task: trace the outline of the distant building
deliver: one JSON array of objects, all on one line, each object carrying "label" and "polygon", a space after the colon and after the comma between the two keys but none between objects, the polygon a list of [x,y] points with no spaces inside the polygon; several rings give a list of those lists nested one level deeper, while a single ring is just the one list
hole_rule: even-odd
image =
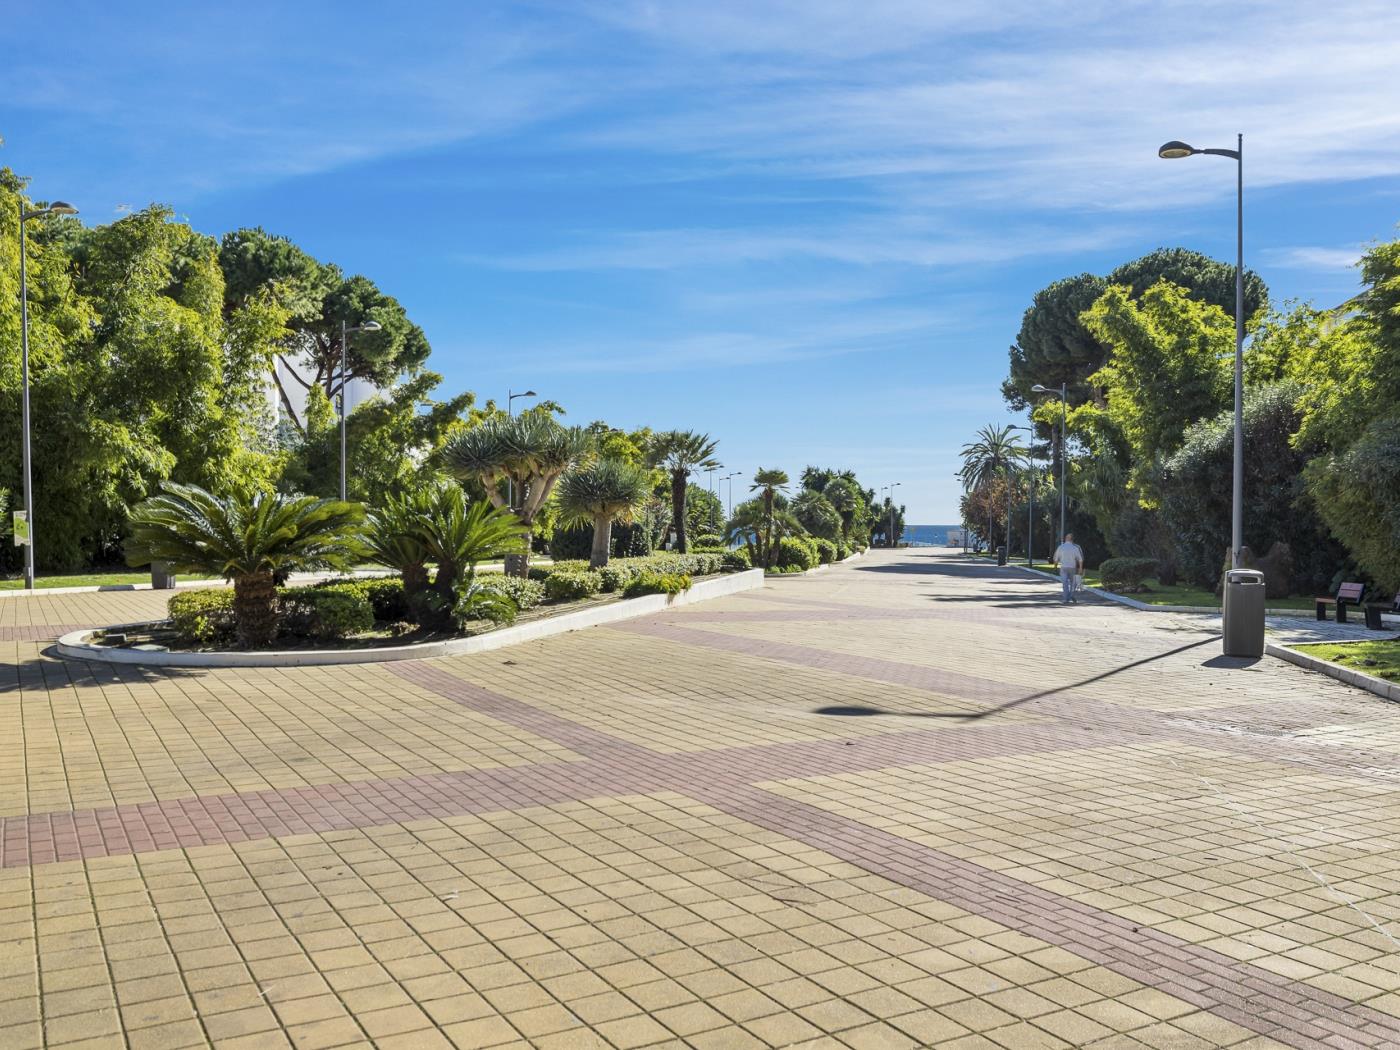
[{"label": "distant building", "polygon": [[[278,355],[275,360],[276,378],[269,374],[266,385],[266,394],[274,417],[280,420],[287,415],[287,406],[279,390],[278,380],[297,419],[304,422],[307,393],[306,383],[312,382],[313,372],[308,366],[288,359],[285,355]],[[361,404],[379,394],[381,390],[368,380],[356,377],[346,383],[346,399],[345,406],[347,415]],[[337,400],[332,398],[332,406],[338,410]]]}]

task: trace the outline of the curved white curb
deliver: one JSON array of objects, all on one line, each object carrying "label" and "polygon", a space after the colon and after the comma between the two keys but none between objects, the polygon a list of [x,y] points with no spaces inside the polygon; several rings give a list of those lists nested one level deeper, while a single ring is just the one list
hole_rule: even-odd
[{"label": "curved white curb", "polygon": [[663,594],[639,597],[546,618],[476,636],[410,645],[346,650],[187,652],[157,651],[119,648],[90,644],[93,629],[74,631],[60,638],[55,648],[62,657],[108,663],[171,667],[233,667],[298,666],[389,662],[487,651],[574,630],[638,617],[693,603],[764,587],[763,570],[749,570],[700,582],[673,598]]}]

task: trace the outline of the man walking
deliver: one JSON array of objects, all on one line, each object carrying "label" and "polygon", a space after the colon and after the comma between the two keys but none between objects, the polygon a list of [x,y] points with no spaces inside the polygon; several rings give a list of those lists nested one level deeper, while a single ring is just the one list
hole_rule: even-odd
[{"label": "man walking", "polygon": [[1062,586],[1062,604],[1077,603],[1076,588],[1076,577],[1083,573],[1084,563],[1083,550],[1074,542],[1073,533],[1066,533],[1063,542],[1055,551],[1052,557],[1052,564],[1058,564]]}]

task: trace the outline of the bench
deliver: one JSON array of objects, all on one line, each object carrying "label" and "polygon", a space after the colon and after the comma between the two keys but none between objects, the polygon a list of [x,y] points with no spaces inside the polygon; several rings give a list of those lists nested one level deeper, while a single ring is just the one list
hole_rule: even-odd
[{"label": "bench", "polygon": [[1323,596],[1315,598],[1316,619],[1324,622],[1327,618],[1327,605],[1336,605],[1336,623],[1346,623],[1346,604],[1360,605],[1364,588],[1364,584],[1353,582],[1342,582],[1335,596]]},{"label": "bench", "polygon": [[1365,623],[1367,628],[1374,630],[1385,630],[1381,615],[1385,613],[1400,614],[1400,592],[1397,592],[1393,601],[1389,603],[1381,602],[1374,602],[1366,603],[1364,607]]}]

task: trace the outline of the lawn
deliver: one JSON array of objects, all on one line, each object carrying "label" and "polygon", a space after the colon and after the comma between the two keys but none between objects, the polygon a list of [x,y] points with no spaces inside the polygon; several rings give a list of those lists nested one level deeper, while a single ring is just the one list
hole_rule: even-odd
[{"label": "lawn", "polygon": [[[1182,584],[1168,586],[1160,584],[1156,579],[1148,579],[1145,583],[1149,591],[1125,595],[1149,605],[1168,605],[1218,608],[1221,603],[1214,593]],[[1279,599],[1270,599],[1266,602],[1269,608],[1297,609],[1311,612],[1314,608],[1313,597],[1290,597]],[[1105,590],[1098,572],[1090,571],[1085,573],[1084,580],[1085,586]],[[1058,572],[1052,565],[1037,562],[1034,567],[1046,572]]]},{"label": "lawn", "polygon": [[1308,655],[1341,665],[1357,671],[1393,682],[1400,682],[1400,639],[1297,645],[1291,647]]},{"label": "lawn", "polygon": [[[93,587],[150,583],[152,578],[149,572],[118,571],[114,570],[77,574],[65,574],[36,577],[35,589],[70,587]],[[0,591],[24,589],[24,582],[22,578],[0,579]],[[218,577],[196,576],[181,576],[180,579],[218,579]]]}]

